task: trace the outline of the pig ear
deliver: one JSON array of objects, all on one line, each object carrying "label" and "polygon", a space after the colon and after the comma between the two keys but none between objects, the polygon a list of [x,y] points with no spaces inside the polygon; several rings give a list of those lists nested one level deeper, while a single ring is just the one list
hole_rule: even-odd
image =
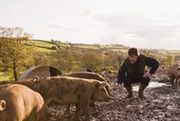
[{"label": "pig ear", "polygon": [[38,76],[34,76],[31,81],[36,82],[34,83],[38,83],[40,81],[40,77]]},{"label": "pig ear", "polygon": [[5,100],[0,100],[0,111],[4,111],[5,110],[7,105]]}]

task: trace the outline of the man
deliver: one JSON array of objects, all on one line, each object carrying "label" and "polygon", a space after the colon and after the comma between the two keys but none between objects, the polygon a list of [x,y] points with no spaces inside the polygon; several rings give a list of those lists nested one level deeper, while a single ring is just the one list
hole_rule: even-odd
[{"label": "man", "polygon": [[[141,99],[145,98],[144,94],[143,93],[145,89],[148,85],[150,80],[150,76],[155,73],[155,72],[159,66],[159,65],[158,61],[153,58],[144,56],[145,55],[140,55],[138,54],[138,50],[135,48],[130,48],[128,51],[128,56],[125,60],[118,72],[118,77],[117,75],[118,83],[118,84],[122,84],[123,83],[128,92],[127,98],[129,98],[133,97],[132,86],[132,84],[136,83],[140,83],[140,86],[138,94]],[[150,71],[146,71],[145,68],[146,66],[150,67]]]}]

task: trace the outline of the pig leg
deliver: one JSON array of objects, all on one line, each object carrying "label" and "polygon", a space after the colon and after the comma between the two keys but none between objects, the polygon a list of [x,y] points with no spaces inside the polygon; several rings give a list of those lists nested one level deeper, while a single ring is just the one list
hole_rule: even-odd
[{"label": "pig leg", "polygon": [[85,107],[84,105],[84,110],[86,117],[86,121],[90,121],[89,108],[89,106],[87,104]]},{"label": "pig leg", "polygon": [[173,81],[173,86],[177,86],[177,82],[176,77]]},{"label": "pig leg", "polygon": [[174,84],[175,78],[173,75],[170,75],[170,80],[172,84]]},{"label": "pig leg", "polygon": [[75,106],[76,106],[75,119],[75,121],[79,121],[80,119],[79,120],[80,110],[81,109],[80,104],[77,103]]},{"label": "pig leg", "polygon": [[40,121],[38,120],[37,120],[37,116],[34,111],[31,113],[31,115],[24,121]]},{"label": "pig leg", "polygon": [[69,114],[70,114],[71,109],[71,105],[70,103],[67,107],[66,113]]},{"label": "pig leg", "polygon": [[179,82],[179,79],[177,75],[174,80],[174,82],[177,86]]},{"label": "pig leg", "polygon": [[180,78],[180,77],[176,77],[176,83],[179,84]]},{"label": "pig leg", "polygon": [[44,105],[40,111],[41,112],[38,112],[36,121],[48,121],[50,116],[50,113],[48,109],[47,105]]},{"label": "pig leg", "polygon": [[86,121],[90,121],[89,108],[90,103],[92,103],[90,99],[88,100],[90,101],[86,100],[85,102],[85,100],[81,103],[81,107],[82,106],[86,117]]},{"label": "pig leg", "polygon": [[175,85],[176,84],[177,86],[178,81],[176,77],[174,80]]},{"label": "pig leg", "polygon": [[95,102],[91,102],[90,105],[93,109],[97,109],[96,108]]}]

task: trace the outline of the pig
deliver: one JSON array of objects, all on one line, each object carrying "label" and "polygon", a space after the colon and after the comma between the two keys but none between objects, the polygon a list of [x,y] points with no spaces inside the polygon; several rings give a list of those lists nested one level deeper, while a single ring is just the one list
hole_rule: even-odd
[{"label": "pig", "polygon": [[158,68],[156,72],[156,73],[161,74],[167,74],[167,67],[166,66],[162,66]]},{"label": "pig", "polygon": [[171,84],[175,84],[179,83],[180,77],[180,65],[179,64],[175,64],[169,67],[167,72],[171,82],[173,83]]},{"label": "pig", "polygon": [[25,79],[26,80],[15,81],[17,82],[8,81],[10,82],[6,81],[0,82],[0,85],[13,84],[20,84],[28,87],[33,90],[36,90],[34,88],[36,84],[37,80],[38,82],[39,77],[38,76],[34,76],[36,77]]},{"label": "pig", "polygon": [[0,88],[0,121],[48,121],[49,117],[48,118],[49,112],[48,114],[48,109],[44,103],[44,101],[41,95],[38,93],[23,85],[15,84],[9,84],[5,85],[1,85]]},{"label": "pig", "polygon": [[[106,82],[107,84],[105,87],[109,95],[112,96],[110,92],[110,86],[103,76],[102,76],[99,74],[92,72],[75,72],[71,73],[63,74],[65,76],[75,77],[87,79],[94,79],[98,80],[102,82]],[[93,102],[92,101],[90,105],[95,109],[95,103]],[[70,105],[68,105],[67,112],[69,115],[70,111]]]},{"label": "pig", "polygon": [[107,84],[105,87],[109,94],[110,95],[112,96],[110,92],[110,86],[104,77],[99,74],[92,72],[75,72],[71,73],[63,74],[63,76],[78,77],[79,78],[90,79],[94,79],[98,80],[102,82],[106,82]]},{"label": "pig", "polygon": [[79,120],[79,113],[81,109],[83,109],[86,116],[86,120],[88,121],[90,120],[89,116],[89,112],[88,110],[90,102],[95,101],[93,100],[100,101],[107,101],[114,98],[110,96],[105,88],[106,84],[105,82],[101,82],[97,80],[93,79],[86,79],[74,77],[62,76],[59,76],[55,77],[48,77],[43,79],[39,79],[39,83],[35,87],[38,92],[42,95],[46,104],[48,105],[52,102],[54,102],[58,104],[68,105],[71,104],[75,104],[76,108],[75,116],[75,120]]}]

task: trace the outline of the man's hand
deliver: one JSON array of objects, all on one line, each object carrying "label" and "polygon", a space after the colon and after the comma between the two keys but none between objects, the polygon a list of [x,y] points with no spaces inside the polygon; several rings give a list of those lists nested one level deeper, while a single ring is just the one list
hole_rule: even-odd
[{"label": "man's hand", "polygon": [[146,71],[143,76],[145,78],[147,78],[151,76],[150,72],[148,71]]}]

